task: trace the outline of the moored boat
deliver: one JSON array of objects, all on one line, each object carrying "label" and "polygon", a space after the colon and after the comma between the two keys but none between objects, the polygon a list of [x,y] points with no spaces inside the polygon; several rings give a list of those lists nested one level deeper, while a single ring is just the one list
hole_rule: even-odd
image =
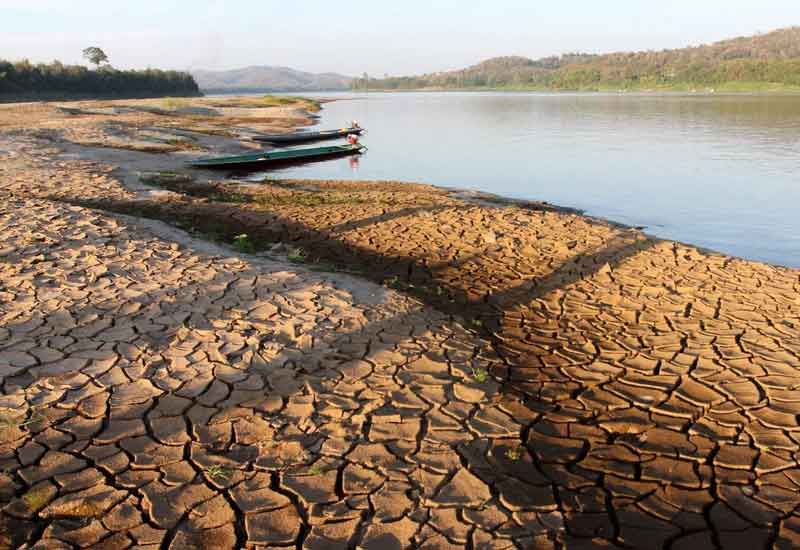
[{"label": "moored boat", "polygon": [[356,142],[342,145],[273,151],[266,151],[241,155],[199,159],[187,162],[191,167],[201,168],[226,169],[261,168],[269,166],[293,164],[353,155],[361,153],[366,147]]},{"label": "moored boat", "polygon": [[327,140],[350,136],[351,135],[360,135],[364,130],[359,127],[354,126],[350,127],[333,130],[305,132],[297,132],[286,134],[264,135],[256,136],[251,139],[256,141],[276,144],[288,144]]}]

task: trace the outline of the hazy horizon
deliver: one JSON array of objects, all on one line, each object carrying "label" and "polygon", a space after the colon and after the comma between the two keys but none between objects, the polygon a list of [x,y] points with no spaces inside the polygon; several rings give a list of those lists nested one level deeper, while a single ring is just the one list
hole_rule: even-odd
[{"label": "hazy horizon", "polygon": [[520,0],[510,0],[489,5],[453,0],[410,0],[401,5],[388,6],[357,0],[341,5],[313,0],[293,5],[267,0],[238,2],[235,7],[220,1],[197,2],[144,0],[116,7],[97,0],[86,0],[77,6],[54,0],[38,0],[22,7],[18,2],[0,0],[0,20],[4,21],[0,58],[41,62],[85,63],[80,52],[86,46],[103,47],[115,68],[234,69],[257,65],[283,66],[310,72],[333,72],[354,76],[366,71],[375,76],[426,73],[462,68],[497,55],[518,55],[535,58],[575,51],[592,53],[679,48],[800,24],[800,3],[783,0],[768,0],[758,4],[712,0],[702,3],[677,0],[661,6],[621,0],[612,6],[575,0],[540,7]]}]

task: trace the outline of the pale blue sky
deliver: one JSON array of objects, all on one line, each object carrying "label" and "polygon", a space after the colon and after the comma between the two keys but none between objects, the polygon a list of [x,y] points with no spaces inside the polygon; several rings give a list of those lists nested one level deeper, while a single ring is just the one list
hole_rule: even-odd
[{"label": "pale blue sky", "polygon": [[408,74],[459,68],[492,56],[513,54],[537,57],[571,51],[601,52],[679,47],[800,24],[800,0],[567,0],[542,2],[533,0],[402,0],[389,3],[376,0],[243,0],[237,1],[177,0],[0,0],[0,58],[79,62],[81,48],[96,44],[106,51],[116,67],[212,68],[233,68],[256,64],[283,65],[314,72],[333,71],[349,74]]}]

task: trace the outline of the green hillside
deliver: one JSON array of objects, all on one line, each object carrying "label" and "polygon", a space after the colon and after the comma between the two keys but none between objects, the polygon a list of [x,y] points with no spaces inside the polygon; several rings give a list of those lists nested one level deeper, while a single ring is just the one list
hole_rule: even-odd
[{"label": "green hillside", "polygon": [[[710,88],[733,91],[800,91],[800,27],[792,27],[750,37],[740,37],[702,46],[656,51],[622,52],[599,55],[574,53],[534,60],[518,56],[493,58],[463,70],[435,73],[419,76],[369,79],[369,87],[383,89],[414,89],[437,88],[451,89],[492,88],[562,90],[685,90]],[[353,87],[364,87],[365,79],[356,79]]]}]

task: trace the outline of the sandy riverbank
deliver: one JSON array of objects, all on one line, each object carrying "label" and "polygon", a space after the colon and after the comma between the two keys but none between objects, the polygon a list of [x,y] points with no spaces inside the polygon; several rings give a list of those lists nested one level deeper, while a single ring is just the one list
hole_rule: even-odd
[{"label": "sandy riverbank", "polygon": [[430,186],[399,183],[273,181],[256,185],[182,168],[182,159],[209,152],[239,152],[255,146],[237,138],[309,122],[298,106],[257,107],[253,99],[208,98],[173,104],[151,100],[0,108],[0,389],[3,527],[9,546],[187,548],[289,547],[308,548],[587,548],[624,546],[636,548],[790,548],[800,544],[800,389],[800,272],[711,254],[544,205],[490,204]]}]

